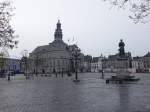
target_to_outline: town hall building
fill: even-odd
[[[54,35],[54,40],[50,43],[47,45],[37,47],[31,54],[30,52],[29,58],[31,65],[30,63],[29,72],[32,73],[48,73],[59,72],[63,71],[66,72],[71,70],[72,65],[72,54],[70,50],[70,49],[72,46],[67,45],[63,40],[63,36],[62,32],[61,25],[60,21],[58,19],[58,22],[56,26],[56,29]]]

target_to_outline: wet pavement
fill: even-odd
[[[49,77],[41,77],[41,76],[33,78],[29,80],[26,80],[22,78],[13,78],[10,82],[5,79],[0,79],[0,112],[150,112],[150,74],[135,74],[136,76],[141,78],[141,80],[137,82],[132,83],[120,84],[105,84],[105,80],[101,79],[100,76],[102,74],[94,73],[88,73],[84,74],[79,74],[80,83],[73,83],[74,76],[70,77],[64,76],[63,78],[60,76],[56,78],[55,76]],[[109,77],[111,74],[105,74],[105,77]]]

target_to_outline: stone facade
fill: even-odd
[[[20,59],[6,58],[0,58],[0,70],[1,72],[12,71],[15,73],[20,73],[21,68],[20,64],[21,66],[21,60]]]
[[[30,52],[29,59],[30,63],[29,72],[34,73],[45,73],[62,72],[60,71],[66,72],[71,70],[72,68],[73,70],[74,64],[72,54],[71,47],[72,49],[73,45],[68,46],[63,40],[62,30],[61,28],[61,24],[59,20],[58,21],[57,25],[54,35],[54,41],[50,43],[49,44],[49,45],[40,46],[35,49],[31,54]]]
[[[150,72],[150,52],[147,53],[147,54],[142,57],[142,58],[144,69],[142,72]]]
[[[131,62],[132,61],[131,58],[132,60],[131,53],[125,53],[126,57],[122,58],[120,58],[118,54],[114,55],[107,56],[109,57],[104,59],[103,60],[103,64],[104,68],[116,69],[123,68],[131,68],[132,67]]]
[[[150,69],[150,52],[147,53],[147,54],[143,56],[143,61],[145,70],[146,69]]]
[[[83,71],[86,72],[90,72],[91,70],[91,66],[92,56],[88,55],[86,55],[85,57],[84,55],[84,60],[83,64],[84,68]]]
[[[98,72],[98,58],[100,57],[94,57],[92,58],[91,67],[91,72]]]
[[[114,55],[109,55],[108,58],[104,58],[102,61],[104,70],[105,69],[107,69],[111,71],[118,69],[125,68],[123,69],[128,69],[132,67],[132,57],[130,52],[125,52],[124,47],[125,45],[123,41],[122,40],[120,41],[118,47],[119,45],[119,53],[118,53]]]
[[[100,57],[93,57],[91,63],[91,72],[98,72],[102,71],[103,67],[102,62],[103,58],[102,54]]]
[[[135,72],[142,72],[144,69],[143,57],[140,57],[136,56],[138,57],[133,57],[132,62],[132,68],[133,68]]]

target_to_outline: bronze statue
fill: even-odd
[[[125,56],[125,52],[124,47],[125,45],[122,39],[121,39],[119,43],[119,56],[121,57]]]

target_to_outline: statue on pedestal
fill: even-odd
[[[124,47],[125,45],[122,39],[121,39],[119,43],[119,55],[120,57],[124,57],[125,56],[125,52]]]

